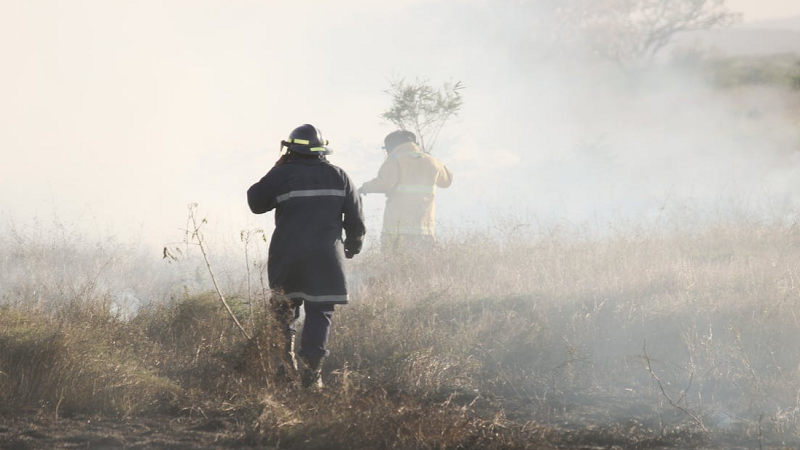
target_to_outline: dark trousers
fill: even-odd
[[[300,306],[304,306],[305,320],[301,335],[299,357],[326,357],[330,354],[327,347],[334,310],[334,304],[314,303],[299,299],[272,299],[272,306],[277,320],[282,328],[286,339],[294,340],[296,333],[297,322],[300,316]]]

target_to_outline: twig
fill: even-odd
[[[760,390],[760,385],[759,378],[754,369],[752,365],[742,342],[740,334],[738,330],[735,326],[731,325],[730,328],[733,333],[740,351],[741,351],[743,361],[750,372],[752,376],[754,382],[756,386],[757,391]]]
[[[487,356],[489,356],[494,362],[497,365],[498,371],[503,380],[509,385],[520,400],[527,400],[531,398],[531,396],[522,386],[518,389],[514,382],[510,379],[507,373],[504,369],[502,363],[496,358],[492,352],[487,349],[483,351],[485,351]],[[479,344],[477,346],[483,350],[483,346]],[[522,394],[520,391],[521,388]],[[525,394],[523,397],[523,393]]]
[[[244,253],[246,265],[247,285],[247,295],[251,325],[254,320],[254,314],[251,283],[251,275],[249,255],[249,244],[253,233],[258,233],[259,230],[254,231],[250,230],[241,230],[240,237],[244,245]]]
[[[64,388],[62,388],[59,394],[59,399],[56,405],[54,413],[54,418],[57,423],[59,420],[59,410],[62,403],[64,399]]]
[[[573,363],[586,361],[588,359],[585,357],[580,356],[576,357],[573,357],[566,360],[551,370],[551,379],[552,389],[555,394],[557,391],[556,382],[556,378],[558,370],[569,366]]]
[[[190,204],[189,207],[190,215],[190,219],[192,223],[193,230],[192,237],[196,239],[197,241],[205,262],[213,284],[219,298],[237,326],[248,340],[253,340],[238,320],[226,300],[219,287],[214,274],[204,246],[198,224],[196,218],[196,204]],[[201,225],[206,223],[206,219],[202,219]]]
[[[666,392],[662,383],[656,373],[652,370],[650,359],[646,351],[646,340],[643,347],[643,355],[649,372],[653,378],[657,383],[662,394],[668,401],[671,406],[679,410],[694,420],[704,432],[708,431],[700,419],[695,415],[674,401],[672,399]],[[684,399],[692,383],[693,378],[693,374],[692,372],[687,388],[682,393],[679,399],[679,402]]]

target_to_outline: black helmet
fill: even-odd
[[[304,124],[294,129],[287,140],[281,141],[282,146],[286,147],[292,152],[309,155],[327,155],[333,153],[333,150],[327,147],[328,141],[323,138],[321,131],[311,124]]]
[[[401,144],[408,142],[416,143],[416,137],[414,133],[406,130],[397,130],[387,135],[384,140],[384,148],[388,153]]]

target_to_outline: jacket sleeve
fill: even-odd
[[[345,183],[345,201],[343,207],[343,227],[346,236],[345,243],[345,247],[352,249],[356,248],[360,250],[362,242],[366,232],[365,222],[360,197],[356,189],[354,184],[347,174],[342,173]]]
[[[389,157],[384,162],[379,170],[378,176],[374,179],[363,184],[359,191],[361,194],[374,193],[387,193],[399,182],[400,170],[398,162],[395,158]]]
[[[278,177],[274,168],[248,189],[247,194],[248,205],[253,213],[258,214],[262,214],[274,209],[277,205],[277,189],[278,183],[276,182]]]
[[[453,175],[445,165],[441,164],[440,167],[439,172],[436,179],[436,184],[438,187],[445,188],[449,187],[452,183],[453,179]]]

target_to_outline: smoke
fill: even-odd
[[[433,51],[443,59],[429,64],[441,80],[447,70],[464,76],[459,78],[467,87],[465,108],[458,122],[450,126],[437,153],[453,170],[457,177],[453,190],[438,193],[443,227],[459,228],[463,223],[477,223],[513,211],[546,223],[587,223],[599,227],[625,220],[650,220],[691,209],[700,214],[723,214],[735,209],[770,217],[790,213],[797,203],[797,191],[790,182],[800,147],[796,105],[797,93],[764,86],[724,90],[713,86],[696,71],[658,60],[648,69],[624,72],[610,62],[599,59],[579,46],[580,36],[560,36],[553,7],[546,2],[520,6],[510,2],[498,8],[477,2],[462,3],[457,14],[448,16],[445,3],[420,5],[413,19],[423,30],[444,30]],[[448,27],[441,28],[432,17],[448,17]]]
[[[197,201],[217,229],[235,237],[240,229],[269,226],[269,220],[249,214],[243,192],[268,170],[277,155],[278,143],[293,127],[310,121],[321,128],[337,152],[331,158],[360,184],[374,176],[383,158],[380,142],[392,128],[378,117],[390,100],[382,93],[391,78],[426,79],[433,84],[460,80],[466,87],[463,113],[446,127],[434,153],[456,174],[453,188],[439,191],[438,208],[442,232],[488,223],[500,214],[520,214],[540,221],[602,224],[620,219],[660,217],[665,208],[715,210],[732,203],[762,209],[795,207],[798,137],[796,95],[767,87],[723,91],[712,87],[694,73],[661,65],[631,76],[583,51],[555,23],[556,2],[414,1],[385,6],[353,1],[331,5],[308,2],[141,2],[124,6],[86,0],[66,6],[44,1],[3,6],[2,49],[12,56],[0,79],[6,105],[2,119],[8,125],[0,132],[2,213],[19,221],[56,214],[98,231],[143,239],[157,247],[172,240],[185,220],[185,204]],[[372,195],[364,201],[371,230],[378,230],[383,199]]]
[[[209,223],[202,229],[226,292],[264,277],[242,255],[241,229],[271,228],[272,215],[252,216],[244,200],[247,188],[267,172],[277,158],[279,142],[297,125],[310,122],[320,127],[336,152],[329,159],[346,170],[358,185],[374,177],[383,159],[382,140],[393,128],[379,119],[390,98],[382,92],[397,78],[463,82],[464,109],[442,132],[433,153],[454,172],[454,185],[437,193],[439,232],[444,235],[494,226],[505,235],[523,225],[548,226],[564,223],[600,231],[631,220],[654,226],[666,218],[689,218],[745,212],[770,219],[794,220],[800,197],[800,113],[798,93],[767,85],[720,89],[692,68],[670,63],[668,54],[648,69],[628,73],[580,47],[580,36],[566,36],[555,19],[558,1],[405,1],[387,5],[359,0],[334,2],[188,1],[118,3],[99,0],[75,0],[68,4],[51,1],[7,2],[0,7],[0,51],[9,56],[0,76],[0,121],[0,215],[21,231],[0,241],[9,250],[0,262],[5,274],[0,300],[32,298],[43,304],[98,294],[123,313],[181,296],[180,287],[209,286],[205,268],[188,256],[179,264],[149,265],[166,244],[194,251],[184,244],[188,202],[197,202]],[[614,364],[621,348],[638,353],[641,337],[653,337],[654,329],[636,325],[628,335],[601,325],[609,340],[586,339],[587,348]],[[647,281],[664,279],[656,262],[684,263],[680,257],[649,258],[647,250],[627,268],[635,288],[647,262]],[[604,304],[637,305],[640,298],[612,284],[586,297]],[[509,275],[514,267],[518,280],[534,280],[523,261],[538,250],[509,246],[511,264],[495,270]],[[377,242],[384,199],[371,194],[365,198],[369,242]],[[675,331],[687,317],[662,322],[673,340],[651,345],[654,353],[679,348]],[[582,257],[575,259],[598,272],[592,286],[618,277]],[[500,286],[484,270],[491,262],[473,261],[474,279]],[[255,238],[249,256],[263,262],[266,243]],[[34,224],[51,222],[70,233],[52,235]],[[675,281],[694,286],[693,274]],[[732,286],[735,295],[750,295]],[[483,296],[469,291],[462,298]],[[354,275],[353,286],[365,282]]]

